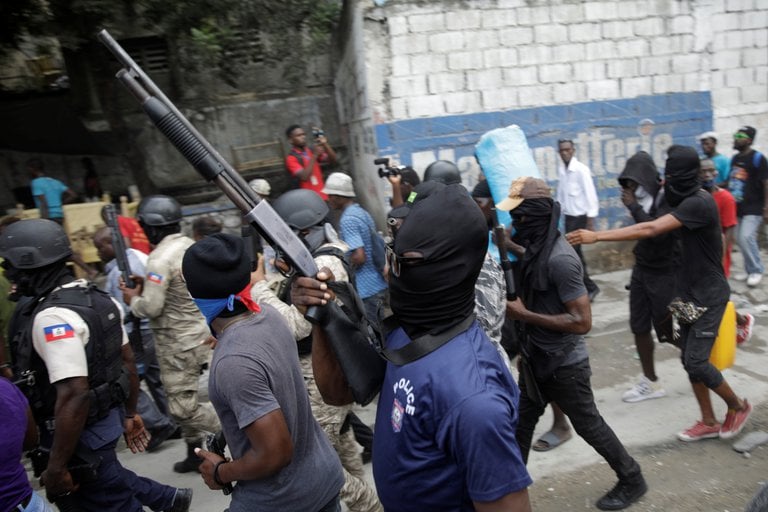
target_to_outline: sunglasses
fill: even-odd
[[[734,140],[735,139],[750,139],[750,137],[746,134],[739,132],[738,132],[733,135]]]
[[[392,244],[388,244],[386,247],[386,255],[390,273],[396,277],[400,276],[402,265],[413,266],[423,263],[424,259],[421,257],[405,257],[397,255],[394,250]]]

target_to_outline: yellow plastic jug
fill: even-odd
[[[718,334],[711,351],[709,361],[719,370],[723,370],[732,366],[735,362],[736,348],[736,311],[733,302],[729,301],[723,316],[719,327]]]

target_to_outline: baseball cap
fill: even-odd
[[[756,131],[755,127],[747,126],[746,125],[739,128],[736,133],[741,133],[746,134],[749,138],[754,140],[754,139],[756,135]]]
[[[355,194],[352,182],[352,178],[346,174],[338,172],[334,172],[328,176],[322,192],[328,195],[335,195],[345,197],[355,197]]]
[[[525,199],[551,198],[551,190],[545,181],[541,179],[532,177],[522,177],[515,180],[511,185],[508,197],[495,205],[498,210],[509,211],[516,209]]]
[[[712,139],[717,142],[717,133],[713,131],[708,131],[701,134],[696,138],[700,141],[701,141],[705,139]]]

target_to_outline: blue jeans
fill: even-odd
[[[745,215],[739,218],[739,222],[737,230],[737,243],[743,255],[745,271],[748,274],[763,274],[765,269],[761,260],[757,236],[758,230],[763,220],[762,216],[756,215]]]
[[[17,510],[21,512],[53,512],[53,508],[39,495],[33,491],[29,504],[26,507],[22,508],[13,509],[12,512],[16,512]]]
[[[596,406],[590,383],[591,371],[589,359],[574,364],[557,368],[551,378],[537,384],[546,401],[556,402],[570,420],[576,432],[605,459],[623,483],[634,483],[641,478],[641,469],[637,462],[631,457],[613,431],[602,418]],[[521,378],[519,384],[520,389],[519,418],[516,437],[523,459],[526,464],[535,427],[546,406],[534,402],[528,397],[525,380]]]

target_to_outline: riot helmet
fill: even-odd
[[[21,270],[27,270],[38,269],[59,261],[66,259],[72,255],[70,242],[62,227],[56,222],[46,219],[29,219],[19,221],[7,226],[0,237],[0,255],[14,267]]]
[[[328,215],[329,209],[326,203],[318,194],[311,190],[305,189],[295,189],[284,193],[273,202],[273,207],[278,214],[291,228],[301,231],[323,223]]]
[[[429,165],[425,170],[424,175],[424,181],[436,181],[441,182],[447,185],[454,184],[460,184],[462,183],[460,172],[457,166],[452,162],[444,160],[437,160]]]
[[[137,216],[138,221],[146,226],[166,226],[180,223],[182,216],[181,206],[174,198],[164,195],[153,195],[143,198],[138,207]]]
[[[294,189],[283,194],[273,202],[273,206],[278,215],[297,233],[299,237],[307,246],[312,253],[326,242],[336,241],[338,237],[331,224],[326,222],[329,209],[325,201],[314,191],[306,189]]]

